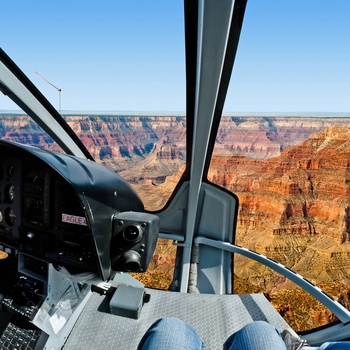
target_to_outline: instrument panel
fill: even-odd
[[[110,255],[114,214],[125,211],[143,211],[143,204],[139,197],[126,181],[110,170],[92,161],[71,156],[46,151],[8,141],[0,141],[0,249],[12,255],[16,255],[20,252],[41,260],[66,267],[72,273],[89,271],[98,273],[105,281],[111,273],[111,259]]]
[[[0,208],[0,242],[7,247],[15,251],[20,251],[50,261],[69,266],[73,271],[82,268],[92,271],[97,271],[95,248],[92,235],[84,208],[81,202],[70,186],[42,161],[28,156],[24,157],[6,156],[2,155],[0,163],[0,187],[1,191]]]

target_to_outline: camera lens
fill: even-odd
[[[123,233],[123,235],[124,239],[130,243],[135,243],[139,242],[142,238],[142,231],[139,226],[135,225],[128,225],[124,228]]]

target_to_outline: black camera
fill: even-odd
[[[159,230],[159,220],[158,216],[149,213],[131,212],[122,212],[114,215],[113,220],[111,251],[111,266],[113,271],[140,272],[144,272],[146,271],[151,260],[156,246]]]

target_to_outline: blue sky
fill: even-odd
[[[1,0],[1,20],[0,45],[43,93],[55,107],[59,107],[58,92],[33,72],[37,71],[61,90],[61,110],[179,111],[185,110],[185,85],[183,7],[181,0],[154,1],[134,0],[70,1],[19,0],[9,1]],[[350,4],[350,0],[248,0],[243,29],[225,109],[231,112],[350,112]],[[0,110],[17,108],[1,94],[0,99]]]

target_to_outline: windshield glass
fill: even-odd
[[[147,210],[157,210],[163,207],[173,191],[184,168],[186,156],[185,79],[185,69],[183,4],[179,2],[101,1],[89,1],[82,4],[64,0],[57,7],[51,4],[7,3],[3,9],[5,14],[0,46],[60,113],[94,158],[98,162],[121,174],[138,191]],[[62,152],[52,139],[7,97],[0,93],[0,118],[1,136],[5,139],[24,143],[55,151]],[[157,249],[147,273],[138,275],[146,285],[168,289],[172,281],[176,249],[169,241],[159,240]]]
[[[248,1],[243,27],[224,114],[219,129],[208,177],[212,181],[235,193],[239,199],[239,209],[236,233],[236,244],[252,249],[290,268],[320,287],[336,300],[348,307],[350,278],[349,270],[350,244],[349,222],[350,104],[347,94],[350,88],[350,51],[348,45],[350,26],[346,16],[350,4],[344,1],[336,1],[330,6],[326,2],[264,1]],[[263,292],[296,331],[307,330],[335,321],[334,315],[313,298],[287,279],[262,265],[235,254],[234,289],[237,293]]]
[[[0,45],[66,120],[96,161],[101,163],[120,173],[137,189],[143,198],[147,209],[156,210],[164,206],[176,183],[171,181],[164,185],[166,178],[181,169],[185,161],[185,74],[183,4],[176,2],[169,3],[155,2],[90,2],[84,5],[63,1],[54,11],[51,4],[29,4],[25,2],[19,6],[6,4],[6,17],[9,21],[1,37]],[[7,96],[0,95],[0,110],[18,113],[18,109]],[[154,186],[166,187],[162,191],[166,196],[154,195]],[[20,141],[37,145],[40,141],[25,139],[21,137]],[[9,18],[15,18],[20,25],[14,27]],[[31,132],[46,140],[32,128]],[[42,147],[50,149],[49,142]],[[17,117],[13,123],[20,123]]]
[[[7,99],[5,102],[12,106],[12,109],[0,111],[0,135],[1,139],[31,145],[43,149],[61,153],[64,153],[61,147],[29,116],[23,111],[18,109],[18,106],[0,93],[0,101]]]

